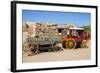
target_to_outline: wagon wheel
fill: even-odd
[[[62,44],[63,48],[67,48],[66,45],[66,41],[63,41]]]
[[[23,44],[23,55],[26,54],[29,56],[33,56],[32,55],[38,54],[38,46],[34,44],[30,44],[26,42]]]
[[[75,40],[70,39],[66,41],[66,47],[70,49],[75,48],[76,47],[76,43]]]
[[[29,55],[28,54],[30,50],[29,47],[29,43],[27,41],[23,43],[25,44],[22,45],[23,56],[25,54]]]
[[[81,44],[81,48],[88,48],[87,44],[87,40],[82,40]]]
[[[58,47],[59,42],[57,40],[55,43],[54,41],[53,48],[54,53],[55,52],[60,50],[61,48],[62,47]]]

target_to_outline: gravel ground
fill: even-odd
[[[89,41],[88,45],[89,43],[89,47],[88,48],[84,48],[72,49],[66,49],[62,51],[54,52],[46,52],[40,53],[36,55],[32,56],[23,56],[23,63],[37,62],[41,62],[54,61],[60,61],[73,60],[83,60],[90,59],[91,58],[91,54],[90,41]]]

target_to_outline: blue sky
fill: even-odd
[[[65,12],[51,11],[44,11],[30,10],[23,10],[22,14],[22,18],[23,22],[30,22],[28,21],[33,22],[46,22],[50,23],[63,24],[74,24],[78,27],[80,27],[84,25],[88,25],[91,24],[91,14],[90,13],[86,13],[72,12]]]

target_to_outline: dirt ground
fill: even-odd
[[[23,63],[27,63],[36,62],[42,62],[55,61],[61,61],[74,60],[83,60],[90,59],[91,58],[91,54],[90,41],[88,43],[89,47],[88,48],[84,48],[72,49],[66,49],[62,51],[54,52],[46,52],[40,53],[36,55],[32,56],[23,56]]]

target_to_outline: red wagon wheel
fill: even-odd
[[[82,40],[81,44],[81,48],[88,48],[87,44],[87,40]]]
[[[75,40],[71,39],[70,39],[66,41],[66,47],[70,49],[75,48],[76,47],[76,43]]]

